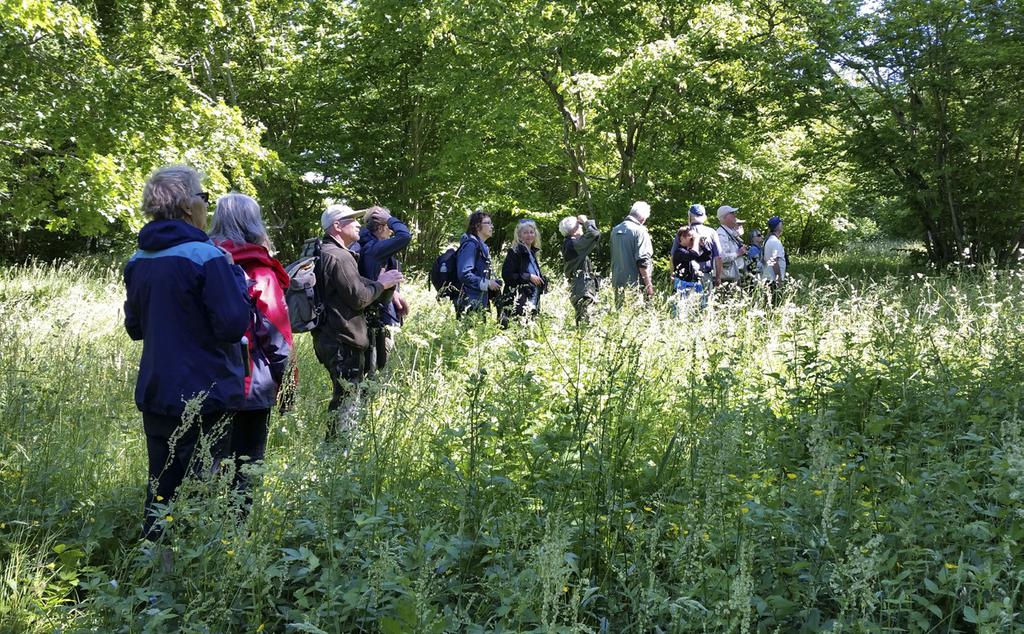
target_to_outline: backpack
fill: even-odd
[[[457,255],[462,245],[457,248],[449,248],[436,258],[430,272],[430,282],[437,292],[437,299],[447,298],[454,302],[458,298],[460,291],[457,268]]]
[[[323,299],[316,282],[319,275],[321,242],[319,238],[313,238],[305,241],[300,258],[287,266],[285,270],[289,278],[289,284],[285,296],[291,327],[293,333],[310,332],[318,326],[324,310]]]
[[[697,248],[702,254],[705,249],[713,251],[713,243],[715,238],[702,231],[696,230],[694,232],[697,237]],[[711,273],[714,269],[714,259],[712,258],[699,263],[700,271],[704,274]]]

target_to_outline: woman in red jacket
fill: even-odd
[[[265,454],[269,419],[287,370],[292,348],[292,335],[284,292],[288,285],[288,277],[280,263],[270,255],[271,246],[257,201],[241,193],[230,193],[218,199],[210,234],[216,244],[231,254],[234,262],[242,267],[249,279],[249,294],[256,312],[248,333],[249,372],[246,378],[246,396],[244,404],[234,416],[231,447],[238,471],[236,483],[240,489],[247,491],[252,485],[243,468],[246,463],[262,460]]]

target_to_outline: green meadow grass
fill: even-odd
[[[144,438],[132,394],[140,348],[121,329],[123,292],[118,268],[87,264],[9,268],[0,271],[0,631],[203,632],[573,632],[1010,631],[1023,628],[1024,332],[1021,271],[970,270],[942,275],[908,263],[900,252],[884,250],[826,254],[792,266],[798,281],[781,306],[768,312],[759,302],[716,303],[673,320],[665,304],[614,314],[605,300],[590,330],[574,329],[564,286],[546,297],[538,322],[501,331],[493,324],[459,324],[420,281],[407,286],[414,313],[401,333],[391,370],[369,385],[359,430],[339,443],[323,444],[330,384],[305,335],[298,337],[300,383],[293,413],[273,416],[267,458],[251,515],[240,520],[225,477],[190,483],[165,513],[166,543],[158,546],[138,541],[146,471]]]

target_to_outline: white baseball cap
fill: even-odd
[[[718,208],[717,212],[717,216],[720,222],[724,219],[724,217],[730,213],[736,213],[739,209],[727,205],[723,205]]]
[[[326,231],[330,228],[333,223],[338,221],[355,219],[361,217],[365,212],[361,210],[355,210],[347,205],[341,204],[331,204],[323,213],[321,219],[321,226]]]

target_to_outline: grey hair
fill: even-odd
[[[564,236],[567,237],[571,235],[579,224],[578,218],[575,216],[567,216],[559,222],[558,228],[560,233]]]
[[[351,218],[353,213],[353,209],[347,205],[343,204],[331,204],[323,213],[321,219],[321,224],[322,228],[325,232],[329,231],[330,227],[337,221],[347,217]]]
[[[631,208],[628,215],[632,217],[641,223],[645,223],[651,213],[650,205],[646,202],[642,201],[635,201]]]
[[[194,169],[185,165],[170,165],[159,168],[148,177],[143,190],[142,212],[153,220],[166,219],[180,219],[185,217],[185,207],[202,188],[200,174]]]
[[[261,216],[260,206],[252,197],[236,192],[232,192],[217,199],[216,210],[209,233],[212,240],[229,240],[237,245],[248,243],[262,245],[270,251],[272,246]]]

